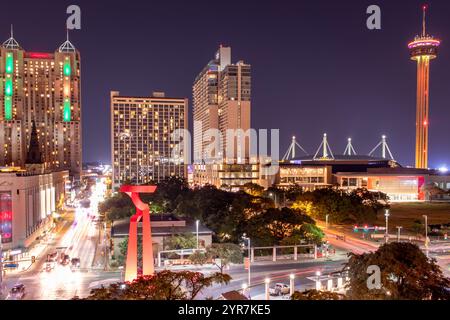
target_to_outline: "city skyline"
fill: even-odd
[[[108,117],[101,117],[108,109],[109,91],[118,88],[133,95],[146,95],[156,90],[164,91],[171,96],[189,97],[189,115],[192,120],[192,103],[191,84],[198,72],[220,44],[232,46],[237,57],[242,57],[253,66],[253,103],[252,128],[280,128],[280,154],[287,150],[292,134],[311,153],[315,150],[323,133],[327,131],[333,152],[340,153],[344,150],[346,139],[351,136],[356,150],[359,154],[367,154],[383,134],[387,135],[395,158],[403,165],[414,165],[415,83],[415,69],[408,60],[407,42],[421,31],[420,2],[398,3],[379,2],[382,12],[382,30],[370,31],[365,27],[366,4],[358,1],[340,4],[324,1],[314,3],[285,1],[277,10],[272,10],[273,3],[268,2],[252,12],[253,2],[241,4],[241,11],[234,14],[240,28],[228,28],[219,25],[215,30],[202,30],[195,19],[201,13],[215,10],[215,5],[200,1],[191,6],[182,3],[154,4],[152,9],[161,13],[150,21],[143,18],[148,8],[142,3],[132,4],[133,11],[111,4],[106,12],[97,4],[80,1],[82,12],[82,30],[70,32],[71,40],[80,52],[83,59],[83,161],[110,161],[109,135],[110,131]],[[439,1],[429,1],[428,30],[443,41],[440,58],[434,62],[431,68],[430,167],[450,166],[450,152],[445,138],[450,132],[444,120],[450,116],[450,111],[446,107],[446,89],[450,59],[445,44],[448,23],[444,13],[449,4]],[[8,38],[10,24],[14,23],[15,37],[27,51],[48,51],[52,43],[64,36],[65,4],[56,5],[44,14],[46,18],[40,30],[30,30],[25,19],[18,16],[17,12],[23,12],[20,4],[12,4],[11,15],[0,24],[4,40]],[[126,46],[113,48],[125,40],[132,43],[139,42],[142,49],[133,53],[136,58],[121,60],[120,55],[127,52]],[[191,37],[182,34],[168,22],[169,14],[185,25]],[[128,23],[117,24],[106,22],[115,20],[118,16]],[[251,17],[252,25],[247,25],[242,10]],[[95,128],[96,136],[86,139]],[[38,5],[49,8],[49,1]],[[154,43],[158,43],[158,50],[154,50]],[[339,36],[345,33],[345,42]],[[126,61],[126,67],[117,62]],[[38,4],[26,4],[32,7]]]

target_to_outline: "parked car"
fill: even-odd
[[[23,284],[19,284],[15,286],[10,290],[10,292],[9,297],[13,300],[22,300],[24,297],[26,292],[25,291],[25,287]]]
[[[65,254],[63,258],[62,258],[60,263],[65,266],[69,264],[71,260],[70,259],[69,255]]]
[[[78,258],[72,258],[71,261],[71,268],[74,269],[79,268],[80,266],[80,259]]]
[[[273,296],[278,296],[285,295],[290,293],[290,286],[283,283],[276,283],[274,287],[269,288],[269,294]]]

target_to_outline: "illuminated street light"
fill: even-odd
[[[321,273],[320,271],[316,271],[316,278],[317,276],[316,285],[316,289],[317,291],[321,290],[321,286],[320,279]]]
[[[265,300],[270,300],[269,287],[270,282],[270,278],[265,278]]]
[[[400,242],[401,236],[401,232],[402,226],[398,226],[396,227],[398,230],[397,242]]]
[[[295,281],[294,283],[295,278],[295,274],[290,274],[290,295],[291,297],[294,293],[295,287]]]
[[[196,247],[198,251],[199,248],[199,220],[196,220]]]
[[[246,236],[245,232],[242,237],[243,239],[248,241],[248,289],[248,293],[250,296],[251,278],[251,241],[249,237],[246,237]]]
[[[428,219],[427,215],[423,215],[423,216],[425,220],[425,243],[426,255],[428,258]]]

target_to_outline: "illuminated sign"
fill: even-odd
[[[12,199],[11,192],[2,191],[0,194],[0,231],[2,243],[12,243]]]

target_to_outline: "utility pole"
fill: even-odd
[[[326,229],[328,229],[328,224],[329,214],[326,214]]]

